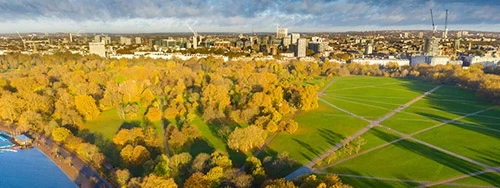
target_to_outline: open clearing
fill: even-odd
[[[337,157],[331,158],[327,157],[312,167],[314,172],[339,174],[346,183],[359,187],[412,187],[430,184],[440,187],[471,186],[500,186],[500,172],[491,172],[471,177],[465,175],[500,167],[500,108],[481,99],[472,92],[461,88],[445,85],[433,91],[429,91],[439,85],[420,80],[372,77],[351,76],[339,78],[323,92],[318,109],[298,114],[295,119],[299,124],[299,129],[295,135],[279,134],[268,146],[264,155],[286,152],[303,166],[330,150],[335,152]],[[335,145],[364,128],[375,120],[390,115],[388,119],[374,123],[378,124],[360,136],[367,142],[358,152],[349,155],[341,150],[332,150]],[[466,177],[450,182],[444,182],[461,176]],[[401,106],[415,99],[416,103]],[[397,113],[389,115],[391,111]],[[302,173],[298,171],[292,174]]]

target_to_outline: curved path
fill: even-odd
[[[101,176],[93,167],[89,165],[72,152],[61,146],[54,141],[49,137],[33,132],[28,133],[34,138],[34,146],[38,148],[60,168],[73,182],[80,187],[101,187],[103,188],[114,187],[109,181]],[[0,122],[0,130],[8,132],[13,132],[16,130],[5,123]],[[71,162],[68,164],[69,160]]]

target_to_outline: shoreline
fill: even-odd
[[[37,137],[36,139],[32,137],[33,141],[32,146],[40,151],[47,157],[78,187],[113,187],[111,183],[102,178],[99,173],[95,171],[92,167],[82,160],[76,155],[71,151],[58,144],[49,137],[38,133],[30,132],[33,134],[27,133],[33,137]],[[13,128],[6,126],[5,122],[0,122],[0,130],[8,132],[12,132],[15,130]],[[58,154],[53,154],[54,150],[56,150]],[[68,165],[68,160],[70,161]]]

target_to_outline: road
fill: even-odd
[[[332,153],[343,147],[346,143],[350,143],[354,139],[362,135],[371,129],[376,126],[381,122],[389,118],[425,97],[426,96],[432,93],[443,86],[439,85],[419,96],[407,103],[390,112],[382,117],[374,121],[370,121],[363,117],[338,107],[332,104],[325,100],[319,99],[324,102],[330,106],[340,110],[354,116],[364,120],[370,122],[370,124],[357,132],[338,143],[333,147],[297,170],[286,176],[285,179],[290,180],[295,179],[306,174],[310,174],[314,171],[312,167],[320,161],[327,157]]]

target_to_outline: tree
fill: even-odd
[[[146,177],[143,180],[141,184],[141,187],[144,188],[175,188],[179,187],[177,185],[172,178],[167,179],[162,177],[157,176],[153,174],[151,174]]]
[[[212,187],[218,187],[218,186],[220,183],[220,178],[224,175],[223,170],[223,168],[216,166],[208,171],[207,175],[206,175],[208,180],[211,182]]]
[[[289,132],[287,133],[291,134],[295,133],[298,128],[298,123],[295,121],[291,119],[287,121],[284,128],[284,131]]]
[[[183,153],[177,154],[171,157],[170,160],[169,167],[175,171],[180,171],[180,169],[185,167],[185,166],[191,162],[192,158],[192,157],[189,153],[185,152]]]
[[[128,146],[124,147],[120,153],[120,155],[127,165],[128,164],[134,166],[139,166],[143,164],[148,160],[150,159],[150,154],[148,150],[143,146],[139,145],[135,147],[131,145],[126,145]]]
[[[283,178],[278,179],[270,180],[264,182],[263,187],[266,188],[296,188],[296,187],[292,181],[288,181]]]
[[[210,188],[210,182],[206,176],[202,173],[196,172],[198,173],[194,173],[185,181],[184,186],[184,188]]]
[[[170,175],[171,170],[169,166],[169,159],[166,155],[162,154],[163,155],[158,156],[158,163],[155,167],[153,173],[158,176],[169,177]]]
[[[127,183],[130,177],[130,173],[128,169],[118,169],[116,172],[116,180],[123,188],[126,184],[127,186]]]
[[[62,142],[62,141],[66,140],[67,137],[73,134],[66,128],[62,127],[58,127],[52,131],[52,136],[54,140],[54,141],[58,142]]]
[[[244,128],[237,128],[229,135],[228,140],[228,146],[232,149],[238,151],[247,152],[251,149],[257,147],[259,147],[263,145],[265,141],[266,135],[265,131],[258,127],[254,125]]]
[[[90,120],[96,119],[99,116],[100,112],[96,105],[95,101],[93,97],[88,95],[80,95],[75,97],[75,102],[76,108],[80,114],[82,114],[87,121]]]
[[[143,131],[142,128],[136,127],[135,128],[129,129],[122,129],[117,133],[113,139],[113,143],[121,147],[125,145],[125,144],[129,144],[136,145],[143,141],[144,141],[145,136]]]
[[[201,153],[197,155],[193,161],[191,166],[191,170],[194,172],[204,172],[208,171],[210,159],[210,155],[205,153]]]
[[[162,117],[161,110],[159,108],[155,107],[150,107],[148,110],[147,115],[146,113],[146,118],[151,121],[157,121],[161,120],[161,115]]]

